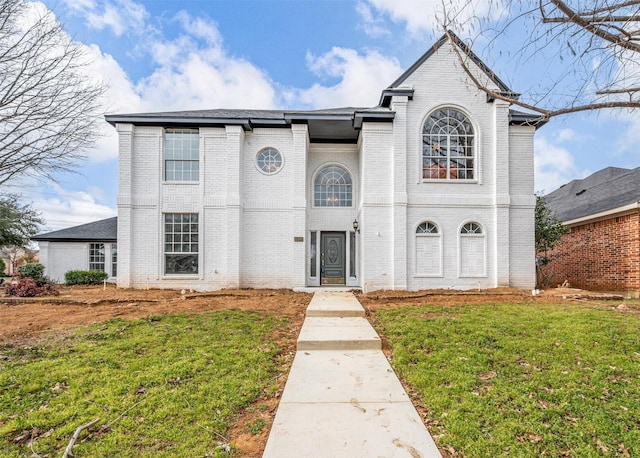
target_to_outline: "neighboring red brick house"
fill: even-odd
[[[640,167],[633,169],[608,167],[582,180],[574,180],[544,197],[546,203],[560,221],[572,230],[562,238],[562,244],[553,252],[554,258],[548,266],[554,273],[554,283],[563,283],[566,279],[572,287],[593,290],[630,292],[636,295],[640,294]]]

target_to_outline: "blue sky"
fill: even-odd
[[[190,1],[144,0],[44,0],[30,3],[32,8],[53,11],[73,40],[82,43],[93,60],[90,73],[110,85],[104,112],[117,113],[215,108],[277,108],[300,109],[376,105],[381,91],[425,52],[443,32],[437,25],[437,0],[202,0]],[[640,166],[640,117],[632,112],[600,113],[572,115],[552,120],[536,134],[536,190],[549,192],[572,179],[581,178],[607,166],[634,168]],[[41,211],[46,221],[45,230],[54,230],[116,215],[117,171],[117,137],[113,128],[104,122],[101,140],[75,174],[61,175],[58,184],[25,183],[15,189]],[[490,48],[480,41],[473,44],[474,51],[517,93],[533,94],[561,68],[534,61],[522,62],[511,57],[510,47],[524,38],[516,32],[507,34]],[[474,0],[476,11],[484,12],[490,0]]]

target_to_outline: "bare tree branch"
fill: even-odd
[[[80,45],[73,43],[50,12],[34,18],[23,0],[0,0],[0,99],[0,186],[25,176],[54,180],[57,173],[74,171],[75,166],[95,143],[102,112],[102,97],[106,89],[101,83],[92,81],[88,75],[89,60]]]
[[[456,18],[461,15],[459,6],[446,11],[442,26],[457,55],[458,61],[473,84],[490,97],[540,114],[539,121],[571,113],[607,109],[640,109],[640,1],[588,0],[524,0],[520,2],[510,2],[503,0],[488,0],[495,5],[506,9],[500,20],[489,16],[457,22]],[[468,36],[475,36],[485,43],[487,55],[501,56],[508,51],[507,58],[515,60],[513,64],[518,68],[535,65],[540,78],[524,96],[517,97],[503,90],[497,90],[494,83],[476,71],[479,61],[451,30],[460,30]],[[520,44],[501,45],[498,39],[506,37],[509,29],[517,29],[516,35],[525,37]],[[464,8],[474,7],[467,4]]]
[[[90,422],[80,426],[76,429],[69,443],[66,448],[62,458],[67,458],[71,455],[71,450],[78,438],[82,431],[89,428],[93,426],[101,420],[98,418]]]

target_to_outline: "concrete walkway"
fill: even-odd
[[[353,458],[362,457],[442,457],[434,442],[381,350],[380,338],[364,316],[364,310],[351,292],[316,292],[308,308],[305,320],[298,339],[297,350],[265,449],[264,458],[338,457]]]

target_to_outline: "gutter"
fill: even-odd
[[[640,212],[640,201],[638,201],[627,205],[604,211],[590,215],[562,222],[566,226],[579,225],[588,222],[594,222],[606,219],[609,219],[615,215],[620,216]]]

